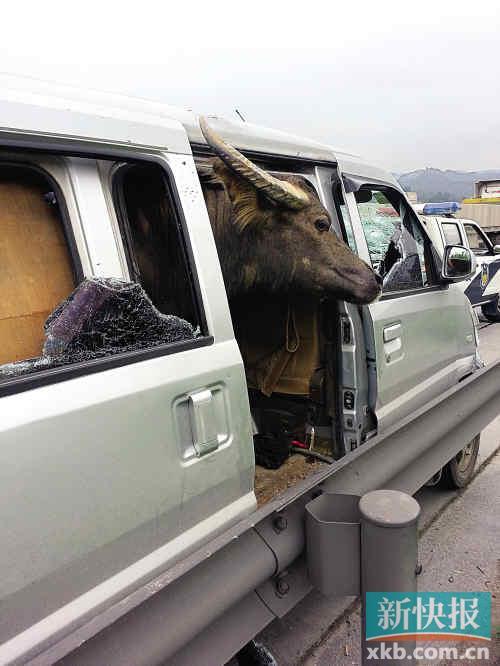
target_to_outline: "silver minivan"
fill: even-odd
[[[36,646],[87,620],[113,594],[116,600],[245,516],[310,470],[294,468],[293,480],[255,465],[254,440],[272,428],[338,459],[458,383],[478,366],[476,329],[470,305],[457,283],[471,272],[470,254],[441,258],[392,175],[328,146],[244,123],[210,119],[217,132],[265,170],[292,174],[307,179],[331,214],[332,227],[384,280],[380,300],[364,307],[343,302],[319,304],[300,375],[264,394],[245,370],[245,332],[233,303],[231,315],[205,201],[210,182],[205,177],[209,151],[194,115],[154,103],[38,85],[3,78],[0,105],[1,338],[0,381],[0,497],[1,565],[0,663],[11,663],[22,646]],[[474,454],[452,463],[457,483],[469,475]],[[245,314],[263,328],[266,304],[261,301]]]

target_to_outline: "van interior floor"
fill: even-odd
[[[328,467],[328,464],[304,456],[299,454],[293,454],[277,469],[271,470],[258,465],[256,466],[255,475],[255,482],[254,489],[259,507],[278,497],[288,489],[324,467]]]

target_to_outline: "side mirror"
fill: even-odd
[[[500,254],[500,245],[497,244],[493,246],[493,254],[498,255],[496,254]]]
[[[372,191],[369,189],[363,188],[358,189],[354,194],[355,199],[357,203],[369,203],[372,199]]]
[[[447,245],[444,252],[442,270],[442,279],[447,282],[457,282],[465,279],[473,273],[474,269],[473,255],[470,249],[457,245]]]

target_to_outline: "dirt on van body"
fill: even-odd
[[[255,475],[255,492],[259,507],[270,501],[275,499],[297,483],[305,479],[312,474],[318,471],[328,464],[310,458],[306,458],[298,453],[289,457],[279,469],[273,470],[262,467],[257,465]]]

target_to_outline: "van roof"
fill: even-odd
[[[191,111],[144,99],[51,83],[29,78],[0,74],[0,132],[6,135],[35,134],[96,143],[110,143],[148,148],[186,154],[191,152],[190,144],[206,144],[198,123],[198,116]],[[365,163],[357,156],[309,139],[245,122],[208,116],[215,130],[229,142],[242,150],[324,162],[338,162],[342,170],[353,174],[366,175],[381,180],[393,180],[392,176],[383,170]]]

